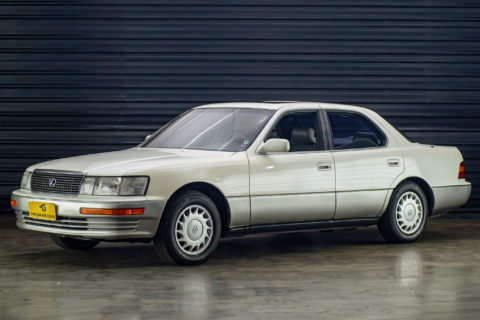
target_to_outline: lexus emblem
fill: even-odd
[[[50,187],[52,187],[52,188],[56,186],[56,179],[54,178],[50,178],[48,182]]]

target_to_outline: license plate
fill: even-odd
[[[56,220],[56,211],[55,204],[42,202],[29,202],[29,217],[39,219],[52,220]]]

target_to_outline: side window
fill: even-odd
[[[332,132],[334,149],[350,149],[369,148],[382,146],[386,144],[385,136],[366,118],[360,115],[346,112],[328,112],[328,116]]]
[[[319,128],[317,112],[300,112],[296,113],[289,113],[281,118],[272,129],[270,133],[265,140],[273,138],[287,139],[290,143],[290,152],[313,151],[320,149],[324,150],[324,145],[322,135],[318,133]]]

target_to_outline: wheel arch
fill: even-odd
[[[168,210],[170,205],[177,196],[183,192],[188,190],[191,191],[197,191],[202,193],[210,197],[217,207],[220,215],[221,221],[221,225],[222,229],[221,236],[223,236],[228,232],[230,224],[231,219],[231,215],[230,208],[228,202],[226,198],[223,194],[218,188],[211,184],[206,182],[191,182],[177,189],[169,198],[166,203],[164,211]],[[164,216],[163,214],[159,225],[162,224]]]
[[[402,184],[406,182],[413,182],[420,186],[420,187],[426,195],[428,203],[429,215],[430,217],[432,214],[435,202],[435,197],[433,191],[433,190],[428,183],[424,179],[420,177],[412,176],[413,177],[408,177],[400,181],[394,188],[395,189],[399,187]]]

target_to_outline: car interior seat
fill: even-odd
[[[290,137],[291,146],[290,150],[294,152],[297,151],[310,151],[316,149],[317,141],[316,135],[314,129],[310,127],[294,127],[291,132],[291,139]]]

